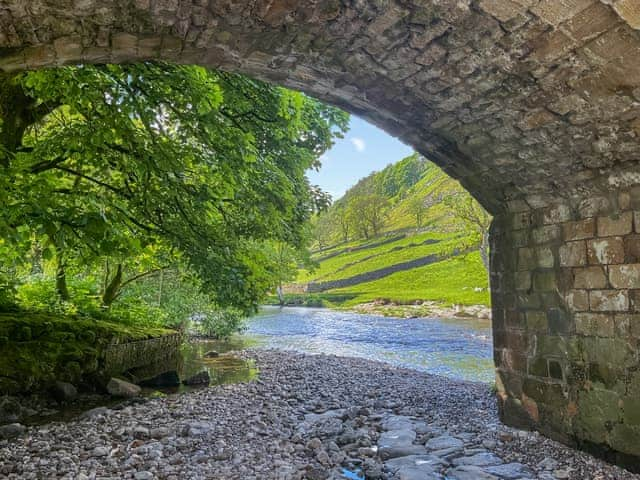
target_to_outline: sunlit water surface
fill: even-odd
[[[377,360],[453,378],[474,381],[493,382],[494,378],[490,321],[478,319],[443,319],[435,318],[413,319],[402,319],[313,308],[280,307],[264,307],[259,314],[248,321],[248,327],[244,337],[258,343],[258,347],[298,351],[308,353],[323,353]]]

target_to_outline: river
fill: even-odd
[[[258,315],[248,320],[246,332],[243,337],[260,348],[270,348],[292,350],[308,353],[322,353],[371,359],[458,379],[485,382],[494,382],[491,327],[490,321],[478,319],[447,319],[433,318],[403,319],[314,308],[298,307],[264,307]]]

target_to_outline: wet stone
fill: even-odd
[[[461,449],[465,444],[459,439],[449,435],[444,435],[437,437],[433,438],[426,442],[425,446],[428,450],[435,451],[453,449]]]

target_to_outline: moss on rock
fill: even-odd
[[[56,316],[38,313],[21,312],[17,313],[0,313],[0,394],[17,394],[47,389],[57,380],[63,380],[77,385],[86,383],[98,373],[103,352],[107,345],[148,339],[174,333],[169,329],[126,326],[118,323],[77,317]]]

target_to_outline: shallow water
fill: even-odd
[[[256,342],[258,347],[291,350],[309,353],[323,353],[372,359],[458,379],[487,382],[494,382],[491,327],[490,320],[474,319],[443,319],[435,318],[413,319],[402,319],[313,308],[297,307],[264,307],[259,314],[249,320],[246,333],[241,337]]]

